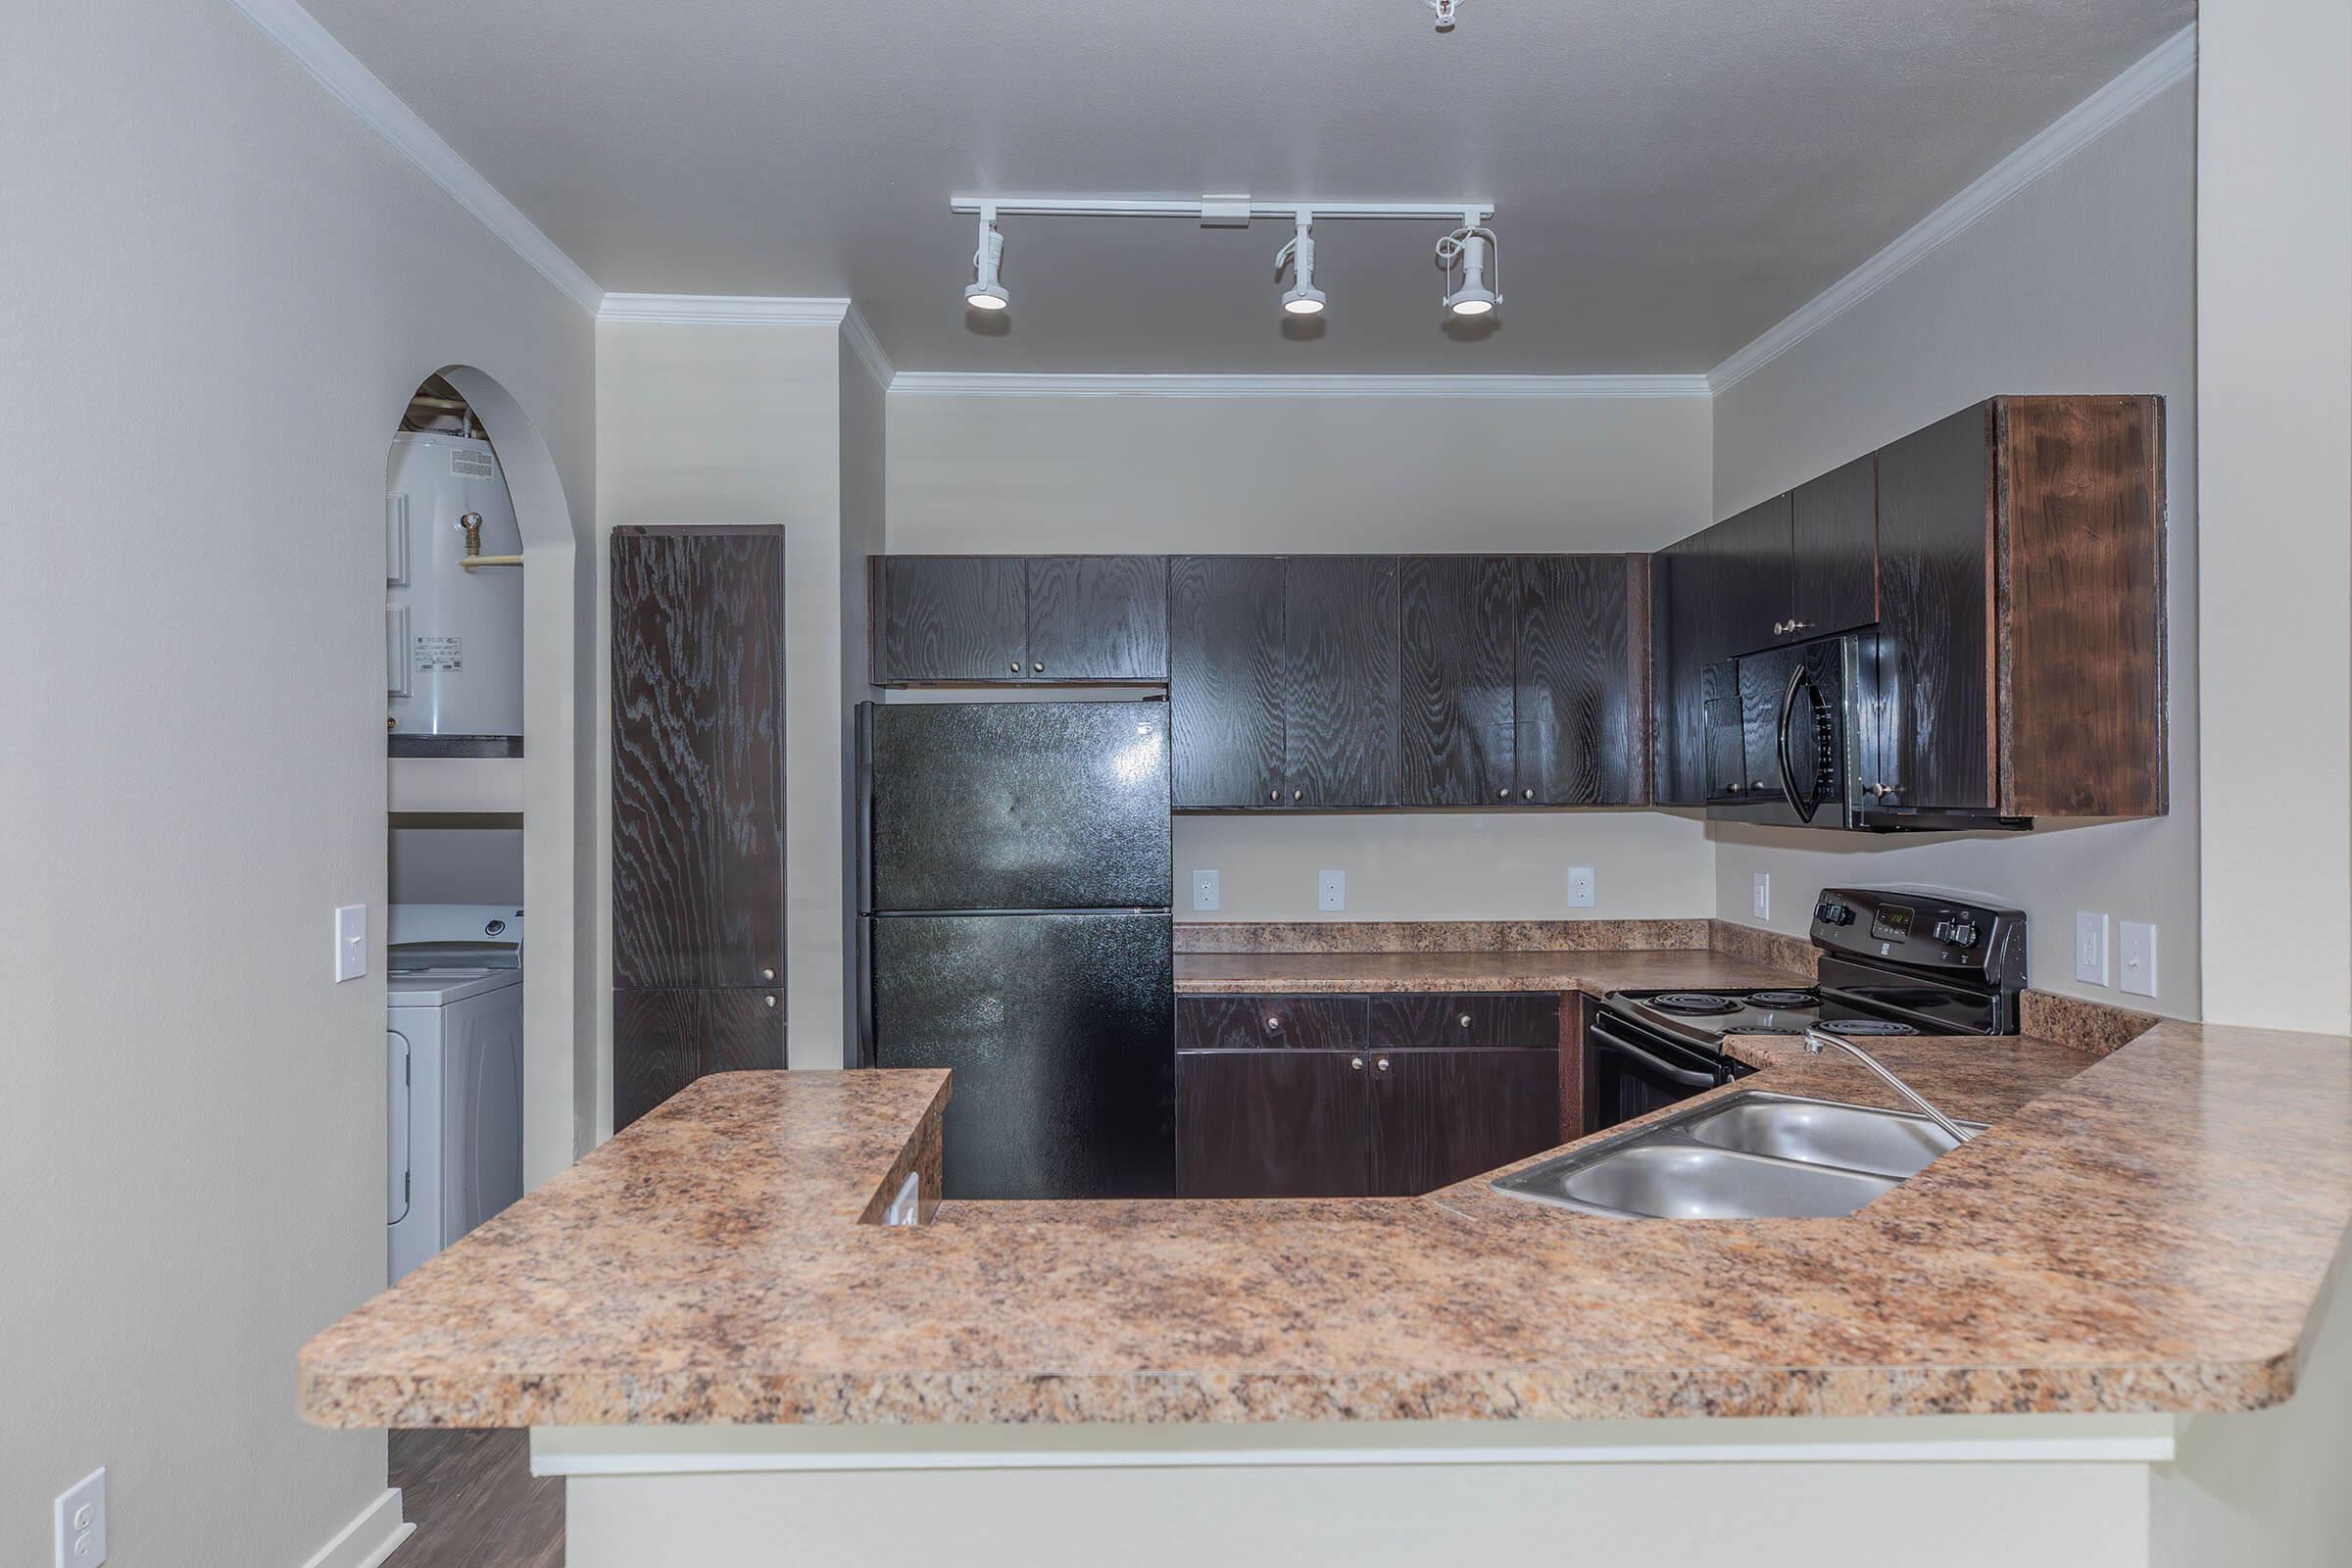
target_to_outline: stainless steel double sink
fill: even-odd
[[[1490,1185],[1507,1195],[1596,1214],[1624,1217],[1705,1219],[1838,1216],[1854,1212],[1957,1146],[1950,1137],[1923,1116],[1750,1089],[1609,1140],[1504,1175]],[[1982,1124],[1961,1123],[1974,1133]]]

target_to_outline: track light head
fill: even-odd
[[[1001,311],[1009,307],[1008,295],[998,276],[1004,240],[996,227],[995,208],[984,208],[980,219],[978,246],[974,258],[976,280],[965,288],[964,297],[968,308],[986,311]]]
[[[1274,262],[1278,277],[1285,266],[1296,264],[1295,284],[1280,297],[1283,310],[1293,316],[1313,316],[1323,314],[1328,297],[1313,282],[1315,244],[1311,231],[1312,212],[1302,209],[1296,216],[1295,237],[1278,251]]]
[[[1437,242],[1437,259],[1446,270],[1447,283],[1451,285],[1455,264],[1460,263],[1461,284],[1449,287],[1441,300],[1447,313],[1458,318],[1477,318],[1492,314],[1501,301],[1499,290],[1487,285],[1490,248],[1496,249],[1495,279],[1499,282],[1498,250],[1493,231],[1472,221]]]

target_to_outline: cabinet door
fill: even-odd
[[[1697,609],[1704,567],[1702,536],[1692,536],[1653,554],[1649,563],[1652,666],[1651,714],[1651,801],[1658,806],[1692,807],[1704,805],[1708,796],[1706,705],[1702,684],[1707,664],[1701,645],[1702,620]]]
[[[1515,561],[1500,556],[1405,557],[1397,565],[1400,613],[1398,717],[1398,804],[1410,806],[1490,806],[1518,799],[1514,784],[1514,675],[1518,589]]]
[[[1373,1192],[1373,1139],[1366,1054],[1359,1051],[1277,1050],[1182,1052],[1176,1057],[1178,1189],[1183,1196],[1200,1198],[1349,1197]]]
[[[1879,698],[1880,765],[1865,772],[1864,783],[1892,788],[1893,804],[1916,808],[1987,808],[1996,804],[1991,570],[1992,514],[1990,405],[1983,403],[1908,436],[1878,453],[1880,567]]]
[[[878,683],[1005,681],[1027,676],[1027,562],[1018,557],[875,557],[878,585],[873,610]]]
[[[1154,556],[1033,557],[1026,562],[1027,646],[1030,678],[1048,681],[1165,681],[1168,677],[1166,558]]]
[[[618,1131],[705,1074],[718,1071],[783,1068],[786,1061],[785,1026],[780,993],[761,989],[656,988],[613,991],[614,1129]]]
[[[784,968],[783,538],[780,530],[701,531],[628,528],[612,537],[612,897],[613,984],[622,987],[777,984]]]
[[[1169,564],[1169,697],[1171,712],[1173,804],[1178,809],[1268,806],[1282,799],[1284,770],[1284,561],[1278,557],[1178,557]]]
[[[1418,1196],[1555,1147],[1559,1128],[1559,1054],[1555,1040],[1541,1050],[1403,1050],[1375,1052],[1369,1074],[1377,1143],[1373,1193],[1377,1196]]]
[[[1783,640],[1800,640],[1862,627],[1878,620],[1877,471],[1875,455],[1869,455],[1796,488],[1791,497],[1792,624]]]
[[[1520,801],[1553,805],[1619,805],[1648,800],[1646,637],[1636,611],[1646,605],[1646,575],[1642,558],[1619,556],[1525,557],[1518,564],[1519,636],[1516,674],[1516,787]]]
[[[1293,557],[1287,562],[1285,630],[1285,804],[1316,808],[1379,807],[1394,804],[1397,795],[1398,586],[1395,558]]]
[[[1780,630],[1791,616],[1791,497],[1784,493],[1748,509],[1709,529],[1707,595],[1715,607],[1704,618],[1713,624],[1705,629],[1707,661],[1761,650],[1788,636]]]

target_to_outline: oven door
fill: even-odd
[[[1587,1087],[1584,1133],[1599,1132],[1681,1102],[1727,1083],[1749,1071],[1722,1056],[1704,1053],[1610,1012],[1595,1011],[1586,1026]]]

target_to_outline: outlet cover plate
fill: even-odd
[[[1592,866],[1572,866],[1568,868],[1566,904],[1570,907],[1593,907],[1595,901],[1595,878]]]
[[[2108,985],[2109,916],[2106,912],[2078,910],[2075,917],[2075,979],[2080,983],[2103,987]]]
[[[1192,890],[1192,908],[1197,911],[1216,911],[1220,909],[1221,896],[1219,873],[1217,869],[1201,869],[1191,872]]]
[[[1761,921],[1770,919],[1770,872],[1757,872],[1753,874],[1752,889],[1752,914],[1755,919]]]
[[[1317,906],[1319,911],[1328,912],[1343,911],[1346,906],[1345,889],[1346,879],[1344,870],[1324,869],[1318,871],[1317,886]]]
[[[2153,923],[2126,921],[2120,925],[2120,960],[2119,989],[2125,993],[2153,999],[2157,993],[2157,928]]]
[[[67,1492],[58,1495],[54,1504],[54,1544],[56,1568],[95,1568],[106,1560],[106,1470],[101,1466]]]

